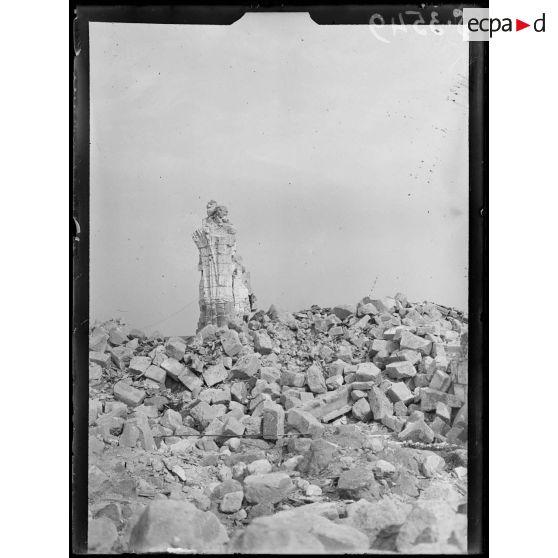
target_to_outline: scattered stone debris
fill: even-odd
[[[210,553],[357,553],[361,552],[466,553],[467,451],[467,317],[459,311],[430,303],[409,303],[404,295],[379,299],[365,297],[353,306],[317,307],[289,314],[273,306],[267,312],[244,307],[226,323],[218,306],[207,306],[201,329],[194,336],[163,338],[158,332],[150,335],[114,320],[96,324],[90,330],[89,423],[89,552],[101,553],[143,552]],[[210,323],[218,313],[221,324]]]

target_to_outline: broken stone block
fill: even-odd
[[[339,478],[338,483],[338,492],[341,497],[358,500],[362,498],[371,501],[378,499],[380,494],[379,485],[375,478],[373,471],[361,467],[357,467],[348,471],[344,471]]]
[[[164,413],[160,421],[160,424],[165,427],[170,428],[174,432],[179,428],[183,427],[182,417],[180,413],[171,409],[167,409]]]
[[[304,435],[309,435],[316,438],[322,435],[325,429],[318,419],[310,413],[299,408],[292,408],[287,413],[287,424],[295,429],[300,433]]]
[[[105,415],[98,418],[97,423],[99,429],[105,441],[110,441],[111,436],[118,436],[122,431],[124,423],[125,422],[123,418],[110,416],[111,415]]]
[[[266,474],[272,472],[272,466],[267,459],[261,459],[252,461],[247,467],[248,474]]]
[[[137,389],[128,384],[123,381],[118,381],[114,386],[113,391],[115,398],[125,403],[130,406],[134,406],[140,405],[145,398],[147,394],[142,390]]]
[[[211,421],[206,427],[203,432],[205,436],[209,436],[214,439],[218,439],[222,442],[221,438],[224,434],[224,430],[225,426],[221,419],[222,418],[217,417],[212,419]]]
[[[377,339],[373,339],[372,343],[369,350],[369,354],[372,356],[382,353],[388,356],[393,352],[399,349],[399,343],[394,341],[389,340]]]
[[[284,423],[285,411],[279,404],[272,403],[267,405],[263,411],[263,419],[262,423],[263,439],[276,440],[284,435]]]
[[[89,499],[96,495],[101,494],[105,492],[110,488],[111,484],[109,477],[98,467],[95,465],[90,465],[88,469],[88,491]]]
[[[434,362],[435,370],[440,370],[443,372],[448,372],[448,371],[451,361],[449,358],[445,357],[435,357]]]
[[[451,379],[449,375],[444,372],[440,370],[436,370],[433,375],[429,387],[432,389],[444,392],[447,392],[451,384]]]
[[[446,437],[448,432],[449,432],[450,428],[449,424],[441,418],[437,416],[430,424],[431,429],[437,434],[441,436]]]
[[[138,339],[141,341],[147,339],[147,335],[141,330],[137,329],[133,328],[135,329],[131,329],[128,335],[129,338],[134,339]]]
[[[116,346],[124,344],[128,342],[129,340],[128,336],[119,328],[112,328],[109,332],[109,340],[111,344]]]
[[[156,406],[152,405],[146,405],[146,400],[144,400],[144,403],[134,409],[134,413],[139,414],[143,414],[149,418],[158,418],[158,410]]]
[[[214,419],[225,414],[226,408],[222,405],[217,405],[211,406],[206,402],[202,401],[190,410],[190,416],[194,419],[196,424],[199,424],[202,429],[205,429],[211,422]]]
[[[282,386],[299,387],[303,387],[306,382],[306,378],[305,374],[296,372],[289,370],[284,370],[281,372],[280,383]]]
[[[459,384],[466,385],[468,384],[468,359],[458,359],[450,361],[450,370],[451,376],[453,381]]]
[[[358,391],[358,390],[367,392],[371,390],[372,388],[376,386],[375,382],[370,381],[372,382],[351,382],[351,388],[352,392],[356,390]]]
[[[166,371],[161,368],[157,366],[152,365],[147,368],[145,373],[145,377],[154,381],[160,384],[164,384],[166,379]]]
[[[366,535],[347,525],[340,525],[315,513],[293,510],[279,512],[272,516],[256,517],[244,531],[239,532],[233,540],[229,549],[230,552],[244,554],[273,554],[279,552],[286,554],[323,554],[346,553],[362,553],[367,551],[368,543]]]
[[[342,321],[344,321],[355,313],[355,308],[351,305],[342,305],[336,306],[332,309],[333,314],[338,317]]]
[[[393,382],[387,379],[383,379],[378,386],[385,394],[391,386]]]
[[[185,366],[177,360],[173,358],[168,358],[160,363],[160,367],[167,372],[168,376],[174,380],[178,381],[180,374],[185,370]]]
[[[150,428],[149,423],[147,416],[143,414],[138,414],[134,420],[136,425],[139,431],[139,439],[142,447],[147,451],[153,451],[157,449],[155,443],[152,432]]]
[[[427,356],[431,353],[432,349],[432,342],[422,338],[408,331],[402,331],[401,338],[399,343],[401,349],[409,349],[419,351],[423,356]]]
[[[93,352],[104,353],[106,349],[109,336],[100,328],[96,328],[90,335],[89,340],[89,350]]]
[[[105,414],[108,414],[112,416],[116,416],[126,418],[128,412],[128,408],[126,404],[119,401],[107,401],[105,404]]]
[[[376,478],[380,479],[387,478],[392,478],[396,474],[397,470],[395,466],[391,462],[381,459],[373,463],[373,470]]]
[[[352,409],[352,414],[355,419],[361,421],[367,421],[372,418],[372,414],[369,402],[364,398],[359,398],[357,402],[353,404]]]
[[[123,428],[122,433],[119,438],[119,445],[121,446],[135,448],[140,437],[140,432],[134,421],[129,421],[125,423]]]
[[[336,375],[343,375],[345,370],[348,366],[348,364],[342,360],[336,360],[336,361],[330,364],[327,368],[327,372],[329,377]]]
[[[226,420],[223,430],[223,434],[227,436],[237,436],[239,437],[243,435],[246,429],[245,425],[234,417],[231,417]]]
[[[408,413],[408,409],[405,404],[401,401],[397,401],[399,402],[394,403],[394,412],[396,416],[406,416]]]
[[[397,551],[405,554],[419,552],[426,554],[442,554],[466,552],[466,548],[461,549],[453,544],[447,545],[448,539],[453,536],[454,529],[457,524],[457,517],[464,514],[455,514],[450,505],[443,500],[426,500],[417,502],[401,527],[397,535],[395,546]],[[418,540],[422,544],[417,544]]]
[[[352,410],[352,404],[346,404],[339,408],[335,408],[328,412],[322,415],[321,418],[322,422],[328,423],[338,418],[339,418],[348,413]]]
[[[379,368],[374,364],[370,362],[365,362],[363,363],[359,363],[357,367],[355,380],[358,382],[369,382],[367,381],[375,382],[379,379],[381,372]]]
[[[416,420],[418,421],[408,422],[405,428],[398,435],[399,440],[403,441],[407,441],[427,443],[432,443],[436,437],[434,431],[422,420]]]
[[[203,512],[197,509],[195,505],[187,502],[175,500],[154,500],[147,507],[132,530],[130,538],[130,551],[135,553],[158,552],[168,552],[168,548],[182,548],[201,553],[222,553],[228,540],[227,532],[213,513],[209,511]]]
[[[353,389],[351,392],[351,400],[355,401],[355,402],[362,398],[366,398],[367,396],[367,392],[359,390],[360,389]]]
[[[413,379],[414,386],[422,388],[427,387],[429,386],[432,376],[429,374],[416,374]]]
[[[323,373],[319,366],[315,364],[311,365],[306,372],[306,382],[311,392],[316,393],[325,393],[328,391],[326,385]]]
[[[246,416],[242,419],[242,423],[246,426],[245,435],[251,437],[257,437],[262,435],[262,416]]]
[[[350,364],[352,361],[352,347],[348,345],[341,345],[336,353],[336,358]]]
[[[414,350],[406,349],[402,349],[392,354],[390,358],[394,361],[406,361],[410,362],[414,366],[420,364],[423,358],[419,352]],[[424,357],[425,359],[431,357]]]
[[[270,354],[273,349],[273,345],[271,340],[269,336],[266,332],[259,330],[261,331],[253,331],[252,335],[254,342],[254,350],[259,353],[263,355]]]
[[[327,333],[329,328],[331,324],[330,324],[324,319],[320,317],[316,317],[314,320],[314,327],[318,332]]]
[[[410,504],[403,502],[400,498],[389,496],[385,496],[380,501],[370,502],[362,499],[347,506],[347,523],[367,535],[372,548],[381,548],[382,537],[389,533],[397,534],[400,526],[404,523],[412,508]]]
[[[260,361],[260,356],[256,354],[248,354],[238,359],[238,360],[234,365],[231,371],[233,379],[249,379],[255,376],[259,371],[261,366]]]
[[[220,389],[215,389],[213,395],[212,402],[215,404],[224,404],[228,405],[231,400],[230,386],[225,385]]]
[[[236,382],[231,385],[231,398],[232,400],[242,404],[247,401],[248,391],[246,384],[243,382]]]
[[[346,331],[340,326],[333,326],[329,331],[329,336],[332,337],[340,337]]]
[[[468,386],[454,383],[452,387],[453,391],[453,393],[458,400],[462,403],[467,403],[468,399]]]
[[[406,360],[404,361],[394,362],[387,364],[385,371],[388,376],[392,379],[397,380],[403,380],[408,379],[416,375],[416,370],[412,363]]]
[[[136,350],[138,348],[139,344],[139,343],[138,339],[134,339],[130,341],[128,341],[125,345],[126,347],[132,349],[132,350]]]
[[[405,426],[406,422],[406,418],[399,416],[388,416],[390,417],[385,417],[381,419],[382,424],[391,430],[397,433],[401,432]]]
[[[244,489],[246,501],[252,504],[267,503],[278,503],[284,499],[294,490],[294,486],[291,481],[290,477],[285,472],[278,472],[274,473],[249,475],[244,480]]]
[[[112,549],[118,538],[118,533],[115,525],[108,517],[100,517],[96,519],[89,519],[88,524],[87,546],[88,552],[95,554],[102,554],[109,553]]]
[[[436,403],[436,415],[446,422],[449,422],[451,419],[451,408],[447,405],[441,401],[440,401]]]
[[[185,368],[179,373],[178,380],[191,392],[194,397],[196,397],[203,385],[202,379],[189,369]]]
[[[230,492],[224,495],[219,507],[220,511],[223,513],[234,513],[240,510],[242,506],[242,502],[244,497],[243,491],[238,491],[234,492]]]
[[[89,381],[99,381],[102,377],[102,369],[100,365],[94,363],[89,365]]]
[[[421,388],[420,393],[420,399],[421,411],[427,412],[430,411],[435,411],[436,403],[440,401],[452,408],[460,408],[463,404],[457,396],[429,388]]]
[[[111,358],[110,353],[103,353],[90,351],[89,354],[89,361],[92,363],[97,364],[103,368],[107,368],[110,362]]]
[[[226,354],[231,357],[235,356],[241,351],[243,347],[238,334],[236,330],[230,329],[223,334],[220,339],[223,349]]]
[[[249,410],[253,412],[256,408],[266,401],[271,401],[270,395],[266,394],[260,393],[249,401]]]
[[[406,404],[407,404],[413,401],[414,397],[412,393],[404,382],[393,382],[385,394],[394,402],[401,401]]]
[[[118,346],[111,349],[110,352],[111,358],[115,365],[121,370],[123,370],[129,365],[134,354],[132,349],[122,346]]]
[[[434,452],[426,451],[421,457],[420,461],[420,465],[421,473],[428,478],[434,477],[445,468],[445,460],[440,456]]]
[[[368,302],[364,304],[359,304],[357,312],[358,317],[359,316],[370,315],[375,315],[379,313],[379,311],[373,303],[369,302]]]
[[[222,364],[218,364],[208,367],[202,374],[202,375],[207,386],[210,387],[219,383],[227,379],[229,373]]]
[[[165,351],[169,358],[173,358],[179,361],[184,357],[186,349],[186,344],[182,340],[178,339],[170,339],[165,346]]]
[[[294,407],[298,407],[303,404],[300,399],[294,395],[289,393],[284,393],[286,394],[281,395],[281,403],[286,412]]]
[[[344,382],[344,378],[341,376],[332,376],[328,378],[325,382],[327,389],[332,391],[336,390],[342,386]]]
[[[432,348],[431,352],[432,356],[436,357],[440,356],[441,357],[445,357],[446,355],[446,346],[444,343],[440,342],[434,342],[432,346]]]
[[[369,393],[369,402],[372,415],[375,421],[381,421],[384,417],[389,417],[393,415],[393,404],[379,387],[372,387]]]
[[[423,412],[419,410],[415,409],[411,411],[410,412],[409,421],[412,422],[418,420],[424,420],[425,416]]]
[[[380,299],[374,299],[370,302],[378,309],[378,311],[382,313],[384,312],[390,314],[394,312],[396,307],[396,302],[394,298],[388,297],[384,297]]]
[[[322,394],[318,395],[313,399],[303,405],[303,409],[318,418],[323,418],[326,416],[341,416],[338,414],[336,415],[337,411],[343,409],[341,413],[342,414],[350,412],[351,408],[350,389],[347,387],[342,387],[334,391],[331,391],[326,394]]]
[[[369,315],[365,315],[352,327],[354,327],[358,329],[365,329],[368,324],[370,321],[370,317]]]
[[[98,416],[101,415],[103,406],[101,401],[97,399],[90,399],[89,402],[88,417],[89,425],[93,425],[97,419]]]
[[[151,358],[144,356],[136,356],[131,359],[129,366],[129,371],[134,374],[144,374],[151,365]]]
[[[338,450],[337,446],[322,439],[312,440],[309,448],[304,454],[297,466],[297,470],[304,473],[312,475],[317,475],[327,470],[328,468],[338,455]]]
[[[278,383],[280,379],[281,373],[279,369],[275,367],[271,366],[267,366],[260,369],[260,378],[265,381],[269,383]]]

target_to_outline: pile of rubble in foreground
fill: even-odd
[[[90,330],[89,409],[89,551],[99,552],[371,553],[389,551],[408,553],[466,553],[467,425],[467,318],[459,312],[430,303],[410,304],[400,293],[394,298],[362,299],[356,307],[313,308],[293,314],[272,308],[251,314],[249,321],[232,321],[227,329],[208,325],[193,337],[164,339],[157,333],[150,336],[111,320]]]

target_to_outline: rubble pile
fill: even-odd
[[[411,304],[403,294],[379,299],[365,297],[355,306],[316,307],[292,314],[273,307],[230,319],[226,326],[206,325],[195,336],[163,338],[157,331],[149,336],[116,320],[95,325],[90,331],[89,406],[89,549],[93,552],[140,552],[175,551],[261,553],[331,553],[389,551],[408,553],[466,553],[467,427],[467,315],[432,303]]]

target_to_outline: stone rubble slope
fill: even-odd
[[[251,313],[248,321],[232,320],[227,327],[206,326],[194,336],[164,338],[156,332],[149,336],[114,319],[94,326],[90,330],[89,401],[89,551],[94,552],[137,552],[190,551],[206,553],[349,553],[390,551],[408,553],[466,553],[467,435],[467,315],[433,303],[410,304],[403,294],[377,299],[365,297],[355,306],[316,307],[292,314],[273,307]]]

